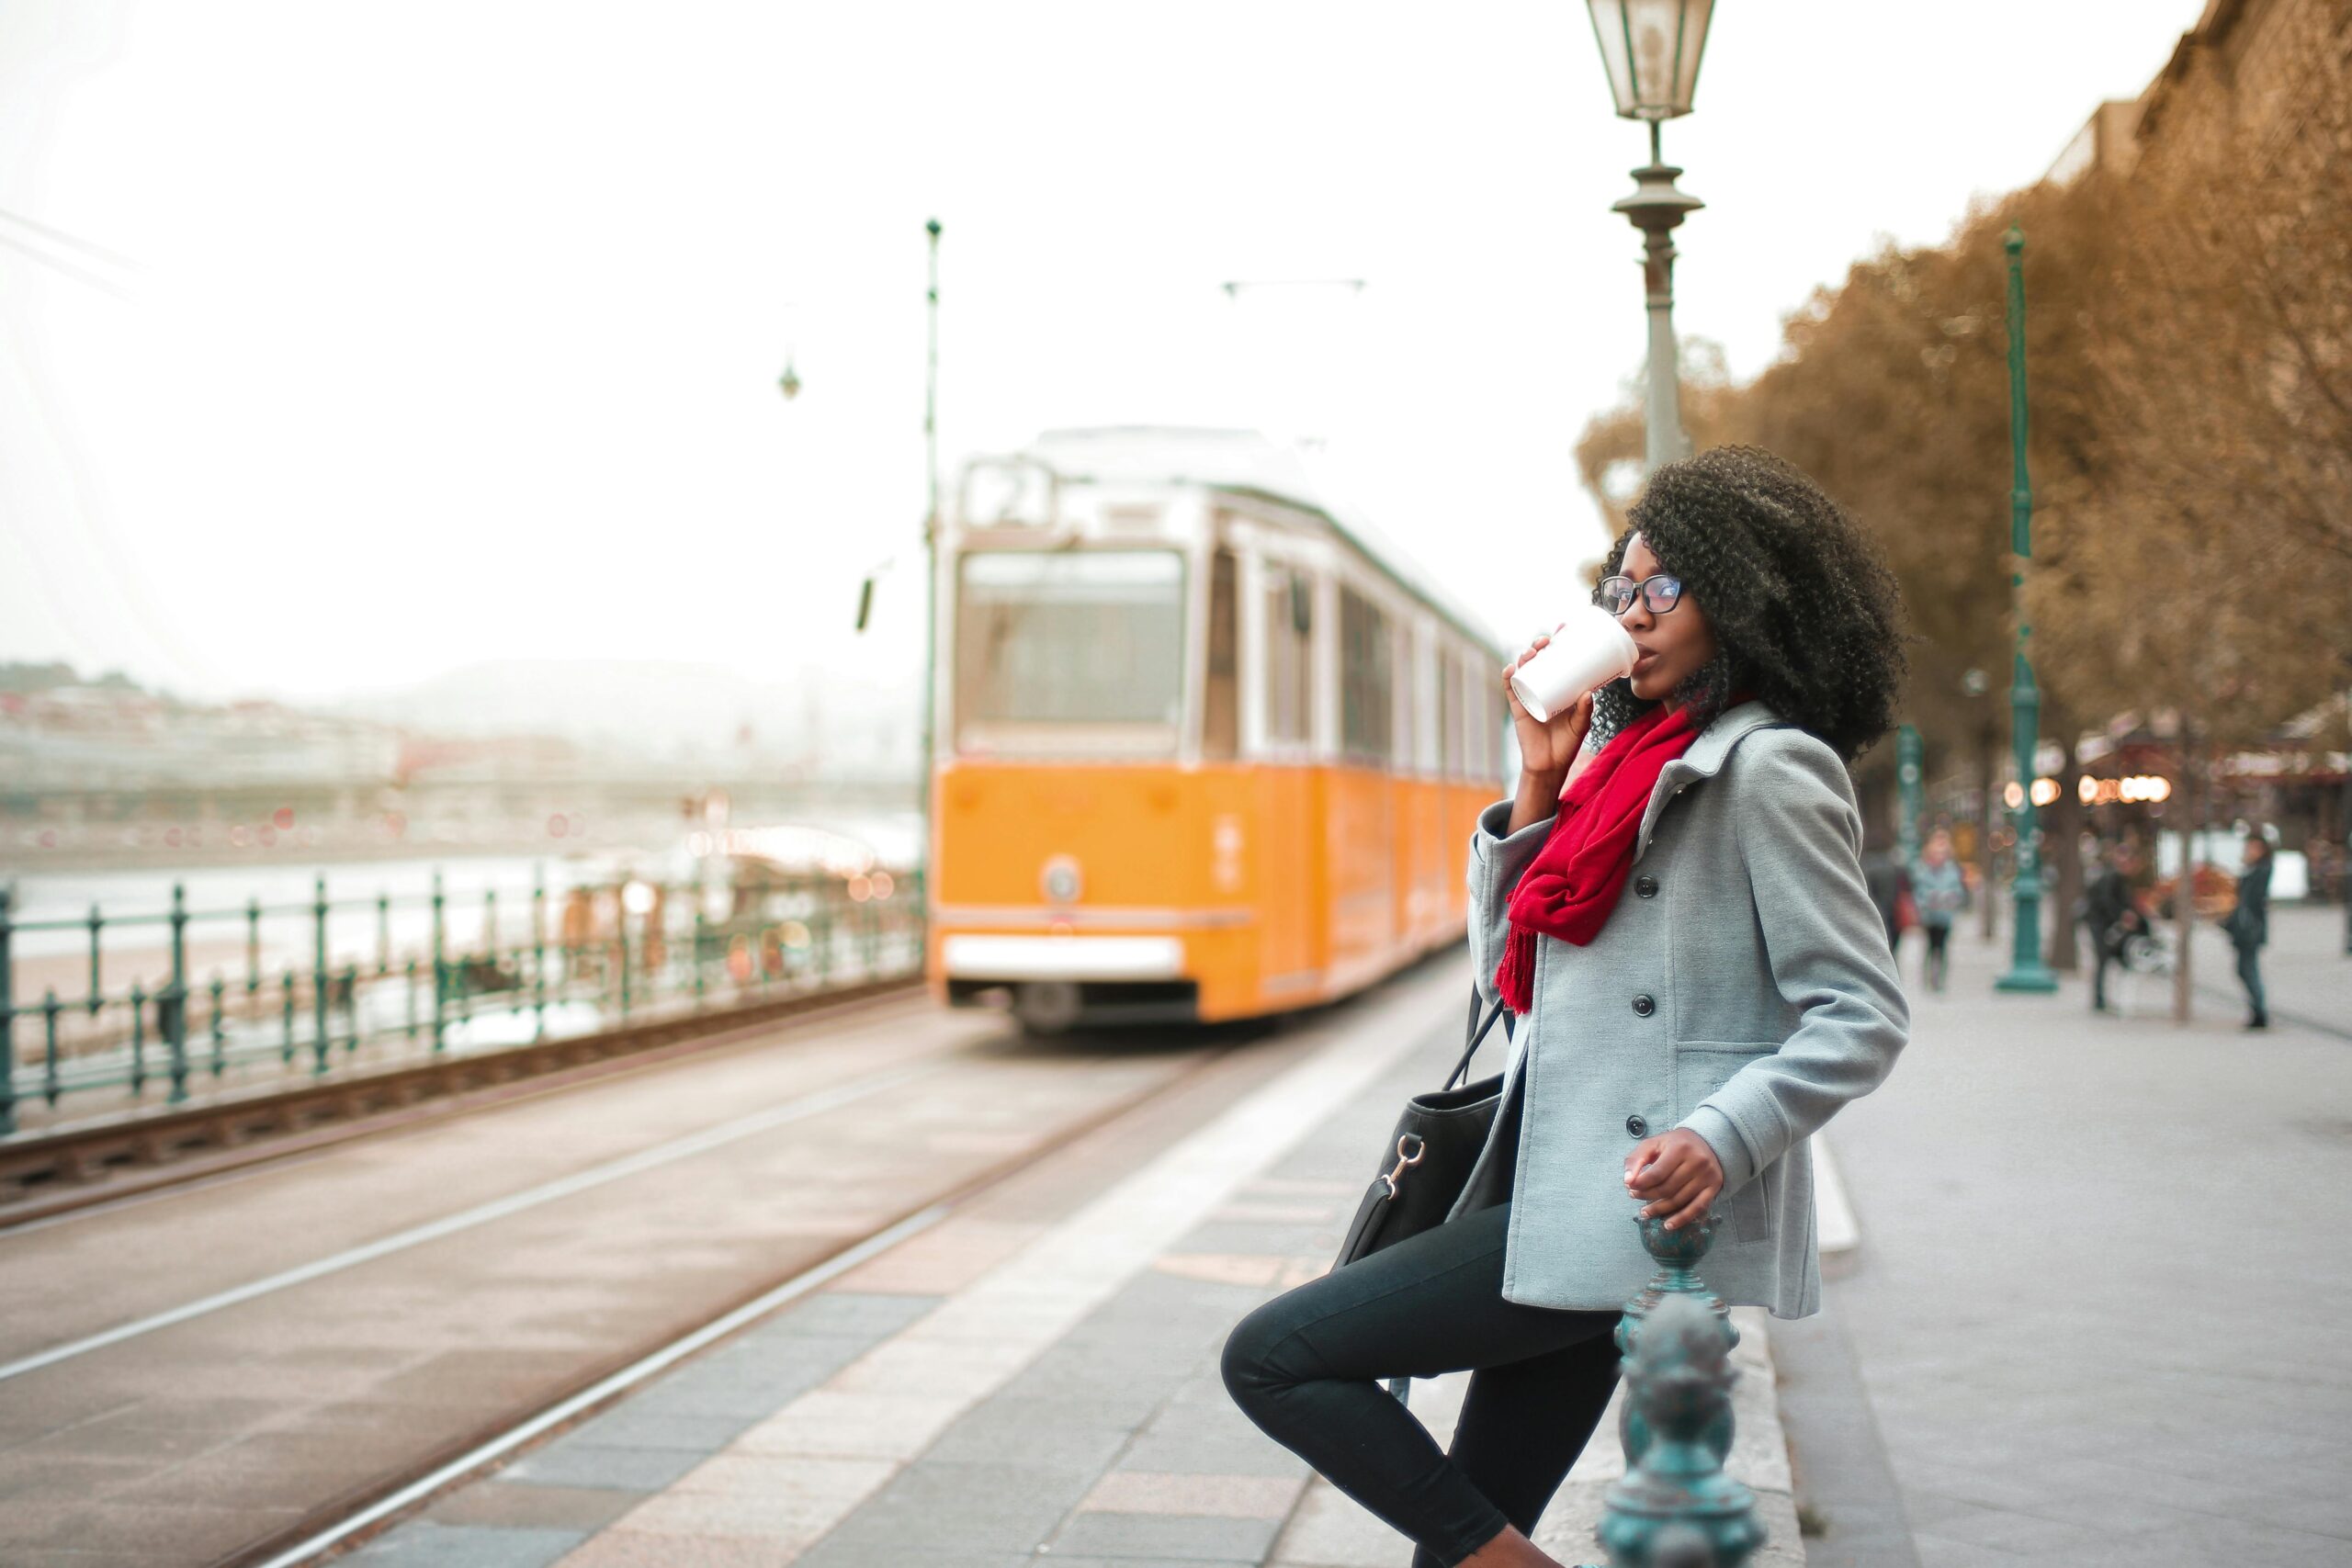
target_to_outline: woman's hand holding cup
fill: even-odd
[[[1502,678],[1525,775],[1550,783],[1555,794],[1570,771],[1589,730],[1592,715],[1592,695],[1589,691],[1568,707],[1554,713],[1548,720],[1538,720],[1529,712],[1511,682],[1518,670],[1550,644],[1550,634],[1537,636],[1523,653],[1503,670]]]

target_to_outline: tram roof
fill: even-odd
[[[1397,584],[1498,657],[1503,648],[1486,623],[1437,585],[1428,570],[1381,533],[1349,498],[1317,455],[1250,429],[1159,426],[1071,427],[1044,432],[1021,455],[1041,462],[1064,481],[1191,484],[1220,491],[1271,500],[1314,514]]]

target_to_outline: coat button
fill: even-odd
[[[1647,1017],[1654,1011],[1655,1006],[1654,998],[1649,994],[1637,994],[1632,1000],[1633,1010],[1638,1015]]]
[[[1642,874],[1635,879],[1634,889],[1638,897],[1645,898],[1654,897],[1657,891],[1658,885],[1655,877],[1647,874]]]
[[[1646,1120],[1637,1114],[1628,1116],[1625,1124],[1627,1132],[1634,1137],[1639,1139],[1646,1134]]]

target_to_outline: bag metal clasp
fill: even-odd
[[[1398,1194],[1399,1187],[1398,1179],[1407,1168],[1419,1162],[1426,1153],[1425,1141],[1414,1134],[1407,1134],[1400,1136],[1397,1144],[1398,1162],[1393,1169],[1381,1175],[1381,1179],[1386,1184],[1388,1200],[1393,1201]],[[1408,1145],[1413,1145],[1408,1154]]]

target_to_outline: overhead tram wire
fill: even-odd
[[[102,272],[54,254],[40,245],[0,229],[0,246],[5,246],[68,276],[118,299],[128,299],[132,297],[126,288]],[[14,224],[54,246],[62,246],[121,271],[134,273],[141,270],[139,263],[121,254],[54,227],[0,208],[0,223]]]

